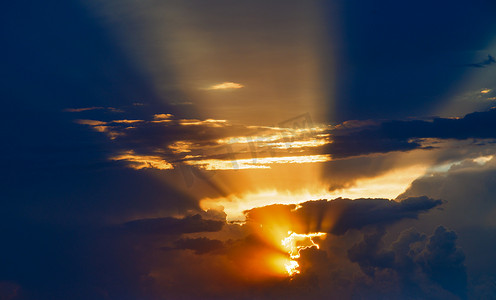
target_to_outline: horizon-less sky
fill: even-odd
[[[496,297],[496,249],[495,156],[496,122],[496,4],[493,0],[461,1],[324,1],[130,0],[12,1],[2,5],[0,35],[2,123],[0,227],[4,240],[0,249],[0,299],[490,299]]]

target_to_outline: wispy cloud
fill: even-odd
[[[74,121],[78,124],[85,125],[96,126],[105,125],[108,123],[106,122],[97,120],[79,119]]]
[[[263,157],[255,159],[238,159],[230,161],[228,160],[214,159],[200,160],[196,160],[187,161],[188,164],[196,165],[206,170],[226,170],[249,169],[269,169],[271,164],[291,164],[314,163],[330,161],[331,159],[330,155],[301,155],[299,156],[269,157]]]
[[[127,161],[131,168],[139,170],[139,169],[152,168],[162,170],[169,169],[173,169],[172,165],[160,157],[151,155],[138,155],[133,152],[135,151],[127,151],[124,153],[110,158],[111,160],[120,161]]]
[[[120,109],[112,107],[85,107],[81,108],[67,108],[62,111],[69,112],[76,112],[74,113],[80,112],[96,110],[105,110],[105,109],[111,112],[118,113],[120,113],[125,112],[121,109]]]
[[[134,123],[143,122],[143,120],[132,120],[125,119],[121,120],[114,120],[111,122],[115,123],[119,123],[130,124]]]
[[[156,121],[157,120],[170,119],[174,116],[172,114],[168,114],[162,113],[160,114],[154,114],[153,117]]]
[[[222,83],[213,85],[206,89],[211,90],[217,90],[234,89],[239,89],[245,87],[242,84],[233,82],[224,82]]]
[[[179,120],[179,124],[185,126],[197,125],[215,126],[213,127],[220,126],[227,124],[227,121],[225,120],[208,119],[204,120],[190,119],[181,119],[183,120]]]
[[[494,57],[490,55],[488,55],[487,59],[481,61],[477,63],[469,64],[466,66],[479,68],[483,68],[485,67],[496,63],[496,61]]]
[[[83,108],[68,108],[63,110],[66,112],[80,112],[94,110],[106,109],[103,107],[85,107]]]

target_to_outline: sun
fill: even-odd
[[[304,234],[299,234],[288,230],[288,236],[281,241],[282,245],[288,253],[291,259],[290,261],[285,264],[286,271],[288,272],[289,276],[292,276],[300,273],[299,269],[299,265],[296,259],[300,258],[300,251],[306,249],[314,247],[318,249],[320,248],[319,244],[312,239],[316,237],[322,238],[326,236],[326,233],[320,232]]]

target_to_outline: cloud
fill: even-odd
[[[123,110],[112,107],[85,107],[81,108],[67,108],[62,111],[69,112],[81,112],[97,110],[105,110],[105,109],[111,112],[118,113],[122,113],[123,111]]]
[[[472,159],[468,159],[450,167],[446,171],[419,178],[412,183],[410,188],[398,198],[410,197],[422,194],[432,197],[440,197],[446,201],[442,210],[433,210],[422,216],[422,222],[415,225],[418,229],[423,231],[427,228],[441,224],[456,231],[457,237],[457,242],[463,250],[466,257],[465,262],[467,275],[469,283],[467,287],[470,299],[481,299],[488,295],[494,295],[496,291],[494,284],[494,270],[496,266],[493,259],[493,255],[496,250],[496,222],[494,222],[494,215],[496,211],[496,204],[494,197],[496,190],[494,183],[496,176],[496,163],[493,158],[481,165]],[[449,256],[446,252],[443,256]]]
[[[496,108],[488,111],[471,113],[461,118],[435,118],[424,120],[351,121],[332,127],[290,128],[234,125],[224,120],[204,119],[176,119],[170,114],[154,114],[152,120],[142,120],[128,119],[108,121],[92,120],[75,120],[80,124],[88,125],[96,131],[105,133],[114,142],[113,146],[117,148],[112,158],[124,159],[124,155],[132,152],[135,157],[128,157],[132,168],[140,160],[139,168],[173,169],[168,164],[186,164],[206,170],[222,170],[271,168],[276,164],[284,165],[292,163],[319,163],[355,157],[396,152],[407,152],[418,149],[432,150],[436,147],[452,147],[448,144],[436,143],[438,141],[453,139],[457,140],[480,139],[488,140],[496,138],[496,134],[491,128],[496,126]],[[333,188],[350,187],[351,181],[341,182],[334,178]]]
[[[146,218],[126,222],[118,226],[111,225],[86,228],[75,235],[68,229],[69,242],[59,239],[45,244],[48,252],[56,245],[59,253],[71,253],[62,260],[64,268],[53,264],[51,268],[65,277],[84,264],[84,271],[76,274],[74,280],[81,289],[83,297],[94,299],[108,297],[112,299],[157,299],[170,298],[193,299],[307,299],[336,298],[343,299],[342,295],[371,295],[364,292],[364,287],[387,285],[391,278],[381,277],[379,270],[372,278],[366,279],[360,268],[350,261],[346,251],[356,243],[352,235],[366,233],[368,229],[388,226],[404,218],[414,217],[438,202],[431,200],[413,198],[403,204],[384,199],[343,200],[335,207],[326,202],[310,201],[295,211],[292,205],[275,207],[259,208],[269,214],[261,226],[226,224],[223,215],[212,212],[201,216]],[[293,216],[295,220],[313,215],[316,220],[320,218],[319,209],[323,209],[324,217],[332,216],[326,211],[334,211],[336,216],[342,214],[351,221],[345,225],[349,229],[344,233],[332,230],[328,242],[320,241],[321,249],[303,250],[301,258],[302,276],[291,279],[282,273],[274,273],[274,267],[285,261],[287,254],[257,234],[269,230],[271,225],[281,221],[279,211]],[[73,290],[72,282],[60,281],[56,289],[61,299]],[[386,289],[376,292],[377,298],[386,298],[393,293]],[[396,215],[383,222],[374,217],[377,212],[379,216]],[[48,290],[43,293],[35,291],[36,295],[54,295]],[[302,228],[314,229],[311,224],[303,222]],[[37,236],[33,231],[23,236]],[[343,252],[331,247],[343,247]],[[140,204],[144,201],[138,196]],[[33,275],[24,275],[29,279]],[[32,291],[31,285],[26,290]]]
[[[400,221],[413,220],[418,223],[418,215],[427,213],[440,205],[441,201],[424,197],[410,198],[404,202],[397,202],[384,199],[343,199],[311,201],[300,204],[297,208],[293,205],[275,205],[248,210],[247,225],[254,230],[260,230],[266,235],[285,222],[281,220],[288,220],[289,230],[303,233],[320,231],[329,233],[325,240],[319,239],[320,249],[312,248],[301,250],[300,266],[301,274],[293,278],[288,284],[280,283],[279,288],[270,287],[278,292],[276,298],[291,297],[295,299],[321,298],[342,299],[418,299],[453,299],[465,297],[467,284],[464,256],[457,244],[457,235],[452,231],[439,226],[430,237],[413,229],[405,229]],[[403,228],[397,236],[389,230],[393,225]],[[452,281],[444,280],[440,273],[450,277]]]
[[[351,229],[359,229],[368,225],[385,225],[393,223],[406,218],[417,218],[420,213],[425,212],[433,208],[442,204],[442,200],[436,200],[425,197],[411,197],[400,202],[384,199],[358,199],[354,200],[344,199],[337,199],[338,201],[334,203],[332,201],[328,203],[328,209],[332,211],[332,209],[339,211],[340,213],[330,232],[334,234],[342,234]],[[316,202],[314,207],[310,206],[307,208],[313,210],[320,209]],[[300,213],[304,213],[306,207],[302,205],[304,210]],[[330,208],[334,205],[334,208]]]
[[[370,234],[364,235],[363,241],[356,244],[348,250],[348,256],[352,262],[357,262],[364,273],[370,276],[374,276],[376,268],[383,269],[388,268],[392,268],[395,258],[393,252],[387,251],[381,251],[384,246],[382,243],[382,238],[384,234],[384,230],[382,229]]]
[[[225,160],[217,159],[195,160],[188,161],[189,164],[196,165],[201,167],[206,170],[226,170],[257,169],[267,169],[274,164],[291,164],[314,163],[325,162],[331,159],[329,155],[300,155],[298,156],[289,156],[267,157],[240,159]]]
[[[163,170],[176,168],[173,166],[182,164],[208,170],[258,169],[263,168],[269,169],[274,164],[312,163],[325,162],[331,159],[328,155],[318,153],[321,148],[329,142],[329,136],[325,133],[326,127],[316,128],[291,128],[239,125],[233,125],[225,120],[205,119],[177,119],[171,114],[162,113],[153,115],[153,120],[126,119],[109,121],[91,120],[75,120],[76,123],[90,126],[93,130],[104,133],[113,141],[113,146],[119,149],[108,159],[115,160],[124,160],[130,162],[129,167],[136,169],[152,168]]]
[[[154,114],[153,117],[155,120],[163,120],[170,119],[174,116],[171,114],[167,114],[163,113],[161,114]]]
[[[187,119],[182,119],[178,121],[180,125],[186,126],[197,125],[203,125],[216,127],[220,127],[227,123],[227,121],[225,120],[205,119],[207,120]]]
[[[80,120],[75,120],[76,123],[84,125],[96,126],[105,125],[107,124],[107,122],[95,120],[91,120],[79,119]]]
[[[457,245],[457,234],[439,225],[431,236],[427,239],[425,235],[419,233],[412,229],[405,230],[399,236],[396,241],[392,243],[390,247],[386,247],[383,241],[385,230],[381,228],[373,232],[364,234],[363,240],[351,247],[348,251],[348,256],[352,262],[358,263],[362,271],[370,277],[375,277],[378,272],[389,269],[395,272],[398,276],[405,294],[412,294],[422,298],[422,294],[429,293],[427,289],[432,289],[426,282],[426,278],[441,288],[453,294],[452,296],[442,291],[433,291],[445,295],[440,298],[457,296],[464,300],[467,295],[467,277],[465,265],[465,256]]]
[[[357,199],[353,200],[340,198],[332,200],[321,200],[309,201],[295,205],[274,205],[256,208],[246,211],[247,221],[262,224],[267,221],[266,215],[271,216],[271,215],[284,216],[288,220],[292,220],[290,230],[299,233],[322,232],[327,232],[336,235],[343,235],[348,231],[354,229],[359,229],[369,226],[382,226],[389,225],[404,219],[416,219],[420,213],[424,213],[442,204],[442,200],[436,200],[426,197],[410,197],[400,202],[386,199]]]
[[[108,278],[119,278],[120,282],[128,280],[130,284],[125,289],[128,295],[145,295],[160,299],[165,295],[176,298],[193,299],[200,297],[204,299],[267,299],[282,298],[301,299],[329,297],[339,298],[344,294],[359,294],[356,290],[361,290],[353,284],[361,284],[362,274],[347,257],[346,252],[342,255],[328,248],[328,246],[343,243],[334,239],[320,249],[310,248],[302,251],[301,264],[305,269],[301,277],[289,278],[274,268],[286,259],[287,253],[258,234],[270,229],[272,220],[277,223],[281,215],[274,212],[284,212],[298,219],[318,211],[308,209],[307,205],[318,204],[320,208],[335,210],[337,214],[344,213],[347,218],[353,215],[356,220],[386,209],[390,215],[398,214],[397,219],[412,217],[431,206],[435,206],[436,201],[419,198],[413,198],[398,206],[385,199],[360,199],[353,205],[354,200],[342,199],[344,206],[349,206],[357,214],[350,214],[348,209],[341,210],[328,207],[329,203],[309,201],[296,210],[291,205],[260,208],[256,210],[267,213],[269,218],[264,220],[263,226],[225,224],[224,215],[215,220],[208,220],[198,215],[181,218],[171,218],[143,219],[124,223],[116,236],[114,230],[98,239],[103,243],[95,254],[103,261],[113,261],[110,265],[106,262],[103,274],[101,265],[99,274],[91,278],[91,282]],[[375,229],[396,222],[391,219],[385,222],[379,222],[370,215],[366,224],[349,224],[349,229],[357,228],[370,225]],[[339,255],[339,262],[345,265],[347,271],[352,273],[351,277],[335,267],[335,255]],[[351,232],[348,231],[332,237],[344,241]],[[134,257],[130,265],[124,264],[126,257]],[[374,284],[379,284],[384,278],[373,278]],[[231,232],[232,238],[221,237],[223,233]],[[117,254],[118,259],[109,259]],[[381,295],[390,295],[387,290]],[[194,281],[195,289],[190,289]],[[368,206],[367,201],[371,201],[372,205]],[[119,269],[119,275],[113,274]],[[389,206],[402,208],[388,208]]]
[[[480,61],[482,62],[470,64],[466,65],[466,66],[478,68],[483,68],[496,63],[496,61],[493,56],[492,57],[489,53],[487,59]]]
[[[143,120],[133,120],[124,119],[120,120],[114,120],[110,122],[113,123],[120,123],[131,124],[136,123],[143,122]]]
[[[80,112],[94,110],[105,109],[105,107],[87,107],[85,108],[70,108],[64,109],[64,111],[69,112]]]
[[[109,158],[112,160],[119,161],[124,161],[129,162],[129,166],[134,169],[138,170],[146,168],[152,168],[162,170],[174,169],[173,165],[158,156],[144,155],[137,155],[131,150],[121,154]]]
[[[193,250],[195,254],[200,255],[214,252],[219,254],[224,248],[224,243],[219,240],[214,240],[203,237],[198,238],[190,238],[180,239],[175,242],[175,249],[182,250]],[[172,248],[166,248],[166,251]]]
[[[218,90],[235,89],[239,89],[245,87],[242,84],[233,82],[224,82],[222,83],[213,85],[208,88],[210,90]]]
[[[224,221],[203,219],[200,214],[189,216],[182,218],[167,217],[161,218],[141,219],[127,222],[122,226],[127,231],[135,233],[150,234],[178,235],[187,233],[212,232],[220,231],[225,223]]]
[[[496,132],[492,129],[496,127],[496,109],[492,109],[487,111],[470,113],[461,118],[434,118],[431,120],[410,120],[388,121],[360,124],[351,128],[341,126],[331,131],[331,135],[332,143],[326,145],[326,152],[330,154],[334,157],[345,157],[378,153],[385,153],[393,151],[407,151],[424,148],[422,139],[434,138],[441,139],[454,139],[458,140],[471,139],[491,139],[496,138]]]
[[[424,272],[434,281],[438,283],[444,288],[463,298],[466,298],[467,278],[464,262],[465,256],[456,245],[456,241],[458,237],[455,232],[446,230],[443,226],[439,226],[429,240],[424,250],[419,255],[418,261],[421,265]]]

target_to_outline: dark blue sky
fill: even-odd
[[[339,52],[337,79],[338,96],[336,100],[337,108],[334,115],[340,120],[378,118],[395,118],[428,116],[436,113],[437,106],[450,101],[454,88],[462,83],[466,75],[472,71],[468,65],[486,60],[488,54],[494,55],[494,34],[496,22],[493,16],[496,9],[496,3],[490,0],[466,1],[412,1],[402,2],[383,0],[379,1],[343,1],[340,6],[343,12],[339,15],[342,25],[339,34],[343,42],[338,44]]]

